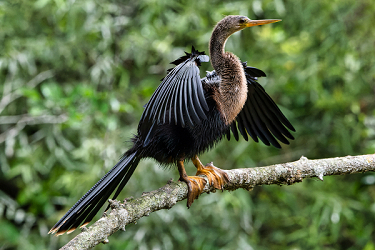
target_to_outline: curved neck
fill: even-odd
[[[209,46],[210,53],[211,59],[211,63],[216,72],[220,75],[223,61],[225,60],[225,52],[224,47],[225,49],[225,44],[229,36],[221,32],[221,30],[217,28],[215,28],[211,36]]]
[[[210,40],[210,51],[211,63],[216,72],[221,78],[218,91],[213,97],[216,102],[226,124],[230,124],[242,109],[247,97],[247,87],[245,74],[241,62],[235,55],[224,50],[225,44],[230,34],[223,32],[223,30],[217,27],[215,27]]]

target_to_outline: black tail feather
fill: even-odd
[[[120,161],[101,179],[65,214],[52,228],[48,233],[56,233],[59,235],[66,232],[70,233],[80,226],[89,223],[114,191],[118,187],[113,199],[115,199],[128,181],[138,164],[139,160],[137,156],[137,152],[128,155],[124,155]]]

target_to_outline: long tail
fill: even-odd
[[[72,232],[81,225],[81,227],[89,223],[117,187],[117,190],[112,198],[115,199],[126,184],[133,173],[138,164],[140,159],[136,152],[128,155],[125,154],[117,164],[103,177],[60,219],[52,228],[48,233],[55,233],[58,235],[64,234],[65,232],[70,233]]]

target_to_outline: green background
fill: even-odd
[[[264,70],[268,77],[259,80],[296,128],[295,141],[280,150],[252,142],[223,140],[215,149],[201,156],[202,163],[212,162],[224,169],[253,167],[298,160],[302,155],[311,158],[321,158],[374,153],[375,147],[375,27],[375,0],[324,1],[284,0],[247,1],[155,0],[122,1],[98,0],[78,1],[48,0],[28,1],[2,0],[0,7],[0,249],[56,249],[73,238],[74,234],[57,237],[46,234],[57,220],[116,163],[120,156],[130,145],[128,141],[135,132],[143,107],[170,67],[169,63],[192,48],[208,51],[208,42],[214,24],[228,14],[242,14],[252,19],[281,18],[282,22],[243,30],[229,39],[225,47],[250,65]],[[203,195],[188,210],[182,201],[171,209],[154,213],[110,237],[108,245],[98,245],[96,249],[354,249],[375,250],[375,176],[372,172],[357,175],[325,177],[324,183],[314,178],[292,186],[262,186],[248,192],[244,190]],[[161,169],[154,161],[148,160],[141,163],[119,198],[138,197],[144,192],[159,188],[171,178],[178,179],[177,169]],[[213,70],[207,62],[200,68],[203,77],[205,70]],[[195,169],[191,163],[187,167],[188,173],[193,174]]]

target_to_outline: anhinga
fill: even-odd
[[[188,185],[188,195],[187,206],[190,207],[193,202],[201,193],[206,182],[199,174],[207,175],[208,181],[220,190],[228,180],[226,173],[218,168],[208,165],[204,166],[198,159],[198,155],[211,148],[225,136],[229,139],[231,130],[237,141],[240,133],[247,140],[249,134],[254,141],[258,142],[258,137],[263,143],[281,148],[277,140],[289,145],[288,139],[294,139],[289,130],[296,131],[262,87],[257,81],[257,77],[265,76],[265,72],[242,63],[234,54],[223,51],[226,41],[230,35],[247,27],[272,23],[281,21],[277,19],[261,20],[251,20],[244,16],[227,16],[215,25],[209,44],[211,60],[214,71],[208,72],[205,78],[201,79],[198,66],[203,62],[208,62],[208,56],[194,49],[189,53],[173,62],[176,66],[170,70],[146,105],[138,126],[137,135],[132,139],[133,147],[126,152],[115,166],[78,201],[56,224],[49,233],[61,234],[74,231],[79,226],[88,224],[117,187],[113,199],[115,199],[126,184],[142,158],[152,158],[164,165],[176,164],[178,168],[181,180]],[[187,176],[183,163],[190,158],[198,170],[196,176]]]

